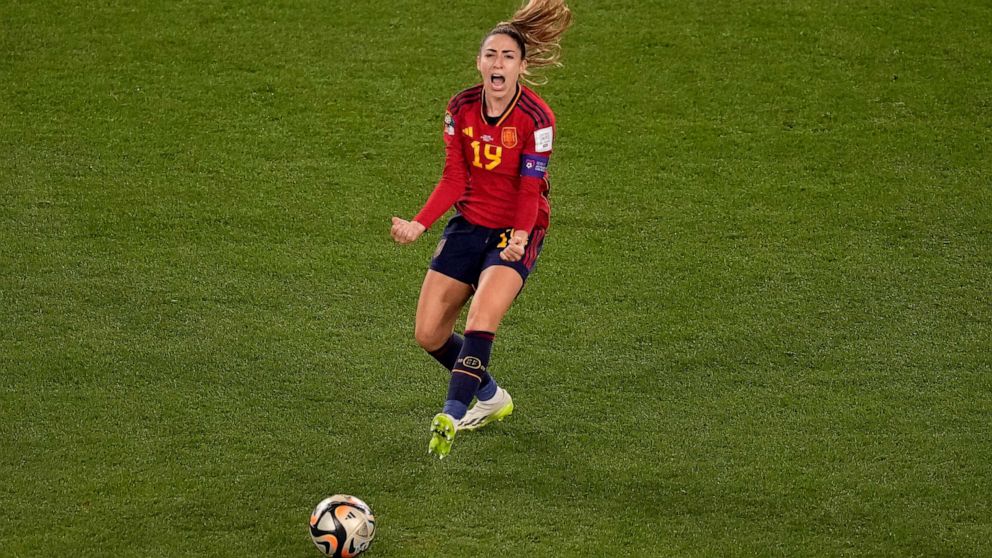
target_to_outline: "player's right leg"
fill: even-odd
[[[451,343],[456,343],[452,339],[454,326],[464,305],[472,293],[472,286],[433,270],[428,270],[423,283],[417,308],[415,323],[415,339],[422,348],[437,359],[450,370],[460,349],[460,342],[457,347],[445,347]],[[454,353],[451,364],[446,364],[445,354],[440,352],[445,348]]]
[[[462,308],[472,293],[472,286],[434,270],[429,270],[424,280],[418,302],[415,329],[415,338],[422,347],[449,369],[453,367],[461,347],[460,337],[453,333],[453,329]],[[447,414],[439,413],[431,421],[431,438],[428,451],[443,458],[449,453],[455,436],[457,419]]]

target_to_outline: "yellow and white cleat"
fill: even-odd
[[[514,408],[512,399],[507,391],[500,387],[497,387],[497,392],[490,400],[484,401],[478,401],[457,424],[457,430],[473,430],[478,429],[494,421],[501,421],[511,414]]]
[[[455,419],[450,415],[443,413],[438,413],[432,420],[430,429],[432,436],[429,445],[428,453],[437,455],[440,460],[449,454],[457,430]]]

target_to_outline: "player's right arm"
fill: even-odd
[[[445,117],[443,132],[446,153],[445,164],[441,178],[425,204],[415,217],[410,222],[394,216],[391,234],[396,242],[406,244],[414,241],[439,218],[453,206],[466,190],[468,181],[468,168],[466,163],[460,134],[457,134],[457,121],[453,112],[456,96],[449,104]]]
[[[428,228],[449,209],[454,205],[466,190],[468,182],[468,167],[464,153],[461,134],[457,133],[458,127],[458,117],[451,102],[446,113],[443,132],[446,156],[441,179],[423,207],[414,219]]]

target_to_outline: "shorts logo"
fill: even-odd
[[[450,112],[446,112],[444,122],[444,132],[446,135],[453,136],[455,133],[455,126],[453,117]]]
[[[502,129],[501,138],[504,148],[515,148],[518,142],[517,132],[515,127],[507,127]]]
[[[465,368],[476,369],[482,369],[482,363],[480,359],[476,357],[471,356],[463,357],[462,364]]]
[[[433,258],[437,258],[441,253],[442,252],[446,242],[446,238],[442,238],[439,242],[432,257]]]

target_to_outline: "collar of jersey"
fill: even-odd
[[[523,90],[519,82],[516,87],[516,92],[511,102],[503,112],[494,126],[500,126],[506,119],[512,111],[522,94]],[[483,89],[482,96],[482,101],[480,104],[480,109],[484,122],[489,123],[489,118],[486,114],[485,93]]]

